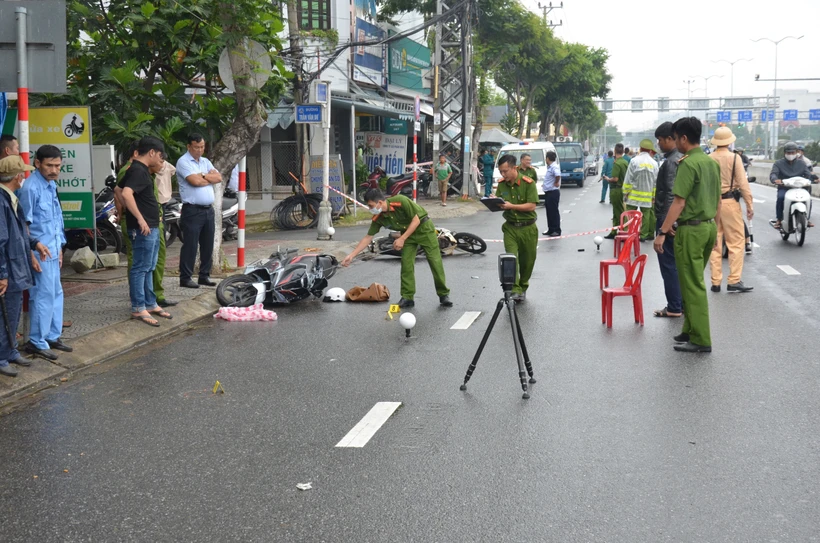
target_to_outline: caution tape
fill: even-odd
[[[365,208],[367,209],[369,207],[357,201],[351,197],[334,188],[329,185],[325,185],[323,186],[349,200],[355,204]]]
[[[611,232],[615,227],[610,226],[606,228],[578,233],[559,236],[538,238],[538,241],[549,241],[565,239],[590,235],[598,233]],[[501,243],[505,240],[491,239],[486,239],[485,242],[492,242]],[[631,220],[626,222],[623,226],[628,226],[631,222]]]

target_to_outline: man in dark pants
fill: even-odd
[[[24,164],[21,157],[11,155],[0,160],[0,297],[2,301],[3,321],[0,325],[5,329],[0,331],[0,375],[15,377],[18,372],[11,364],[26,367],[32,363],[21,356],[17,349],[16,332],[21,314],[23,293],[33,285],[32,265],[39,267],[39,262],[29,256],[30,251],[37,251],[42,261],[50,257],[50,251],[35,239],[31,238],[22,206],[15,194],[21,187],[24,180],[24,172],[35,170],[31,166]]]
[[[546,156],[547,170],[542,187],[545,195],[545,205],[548,227],[542,234],[552,237],[556,237],[561,235],[561,221],[559,208],[560,198],[561,171],[557,161],[557,154],[553,151],[547,151]]]
[[[674,195],[672,191],[678,166],[678,162],[683,155],[677,150],[671,122],[665,122],[658,127],[655,132],[659,148],[664,154],[665,159],[660,167],[656,184],[655,198],[656,234],[658,234],[674,199]],[[665,238],[663,246],[663,252],[657,255],[659,265],[664,284],[667,305],[662,309],[653,311],[656,317],[669,318],[679,318],[682,314],[682,300],[674,250],[674,236],[670,235]]]
[[[611,175],[608,179],[610,186],[610,200],[613,210],[613,230],[604,238],[609,239],[614,239],[617,234],[621,215],[624,211],[623,192],[623,185],[626,175],[629,163],[626,158],[624,147],[622,143],[617,143],[614,149],[615,159]]]
[[[180,255],[180,286],[188,288],[199,288],[199,285],[212,286],[216,285],[210,278],[213,256],[213,248],[215,232],[215,220],[213,207],[214,197],[214,186],[222,182],[222,176],[203,155],[206,143],[202,135],[194,133],[188,136],[187,151],[176,164],[180,196],[183,203],[180,221],[180,225],[183,235],[183,243]],[[200,251],[200,265],[198,283],[192,280],[197,251],[197,243]]]

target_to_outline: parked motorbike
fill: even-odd
[[[811,180],[801,177],[793,177],[782,181],[783,185],[790,188],[786,192],[784,202],[784,216],[779,229],[782,239],[787,242],[791,234],[795,234],[795,238],[798,246],[803,246],[811,212],[811,193],[805,188],[811,185]],[[772,219],[770,223],[774,227],[776,221]]]
[[[116,184],[116,178],[112,175],[106,179],[104,187],[95,198],[96,245],[97,253],[121,253],[123,243],[119,229],[116,222],[116,208],[113,193],[113,188]],[[75,251],[84,247],[94,247],[95,229],[67,229],[65,233],[66,239],[66,249]]]
[[[256,261],[246,267],[243,274],[230,276],[219,283],[216,289],[217,299],[221,306],[249,307],[259,303],[272,304],[290,304],[312,296],[321,297],[329,279],[333,277],[339,265],[338,260],[330,254],[311,254],[297,255],[297,248],[274,252],[268,259]]]
[[[388,179],[385,192],[388,197],[400,194],[412,198],[413,194],[413,172],[411,171],[402,175],[393,177]],[[362,203],[366,203],[364,199],[366,191],[373,188],[380,188],[379,181],[385,172],[377,167],[374,171],[368,178],[367,182],[359,186],[357,196]],[[417,173],[417,193],[425,195],[429,194],[429,188],[432,178],[430,173],[419,170]],[[379,171],[382,175],[376,175]]]
[[[237,240],[238,236],[238,196],[236,192],[228,188],[223,194],[222,209],[222,237],[223,241]]]
[[[469,233],[464,232],[454,233],[449,230],[442,228],[436,228],[437,237],[442,256],[448,256],[453,254],[456,249],[473,254],[480,254],[486,251],[487,246],[485,241],[479,237]],[[369,250],[378,255],[401,256],[402,251],[393,248],[393,242],[402,234],[394,231],[386,235],[372,240],[369,246]],[[419,247],[418,252],[419,256],[423,253],[423,249]]]
[[[180,226],[181,209],[182,205],[179,201],[172,197],[168,202],[162,205],[163,209],[163,217],[164,231],[166,247],[170,246],[178,238],[182,241],[182,232]]]

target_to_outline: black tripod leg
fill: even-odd
[[[515,322],[517,330],[519,341],[523,355],[524,359],[524,363],[530,378],[529,381],[530,384],[537,383],[533,376],[533,370],[532,366],[525,344],[524,338],[518,317],[514,307]]]
[[[498,318],[504,303],[503,299],[498,302],[498,303],[489,325],[484,335],[476,353],[466,373],[463,384],[460,386],[460,390],[466,390],[466,386],[474,371],[488,339]]]
[[[528,392],[527,377],[521,354],[519,338],[516,323],[517,325],[517,319],[515,309],[515,302],[511,300],[507,302],[512,334],[514,342],[515,351],[519,372],[519,376],[521,383],[522,389],[524,392],[522,398],[528,400],[530,396]]]

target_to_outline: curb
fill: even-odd
[[[74,353],[61,353],[58,361],[51,363],[39,359],[33,360],[31,368],[22,368],[18,380],[27,372],[43,375],[19,387],[0,391],[0,408],[18,399],[58,385],[63,378],[71,378],[74,374],[127,353],[133,350],[156,342],[189,329],[196,323],[212,316],[219,308],[214,292],[210,290],[190,300],[183,301],[171,309],[175,319],[168,321],[160,318],[161,328],[152,328],[142,323],[132,320],[116,322],[104,328],[81,337],[71,343],[74,348]]]

